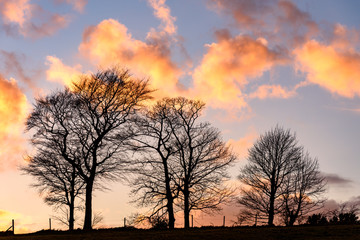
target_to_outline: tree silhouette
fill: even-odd
[[[301,160],[303,148],[298,145],[295,135],[290,132],[290,130],[285,130],[277,125],[275,128],[260,136],[251,149],[249,149],[248,164],[242,168],[239,178],[247,187],[242,189],[242,196],[239,200],[240,204],[256,212],[267,218],[267,224],[272,227],[275,214],[281,210],[282,203],[276,200],[284,194],[282,187],[284,183],[288,178],[296,169],[298,164]]]
[[[70,230],[74,230],[74,220],[75,200],[77,196],[83,194],[84,187],[84,183],[73,165],[67,161],[62,156],[63,145],[67,143],[71,143],[68,138],[70,129],[70,119],[73,115],[72,110],[74,107],[74,97],[67,89],[66,91],[52,94],[44,98],[40,98],[36,100],[35,108],[27,121],[27,130],[37,130],[32,139],[32,143],[36,150],[34,156],[28,156],[29,164],[21,169],[26,173],[34,177],[37,181],[33,186],[38,189],[40,193],[45,194],[45,202],[56,207],[60,208],[65,205],[69,208],[66,212],[66,222]]]
[[[176,153],[174,156],[176,159],[176,164],[173,170],[173,174],[176,186],[181,193],[179,196],[181,200],[178,205],[183,209],[184,215],[184,228],[190,228],[189,219],[191,210],[218,210],[220,204],[228,199],[232,192],[222,184],[228,177],[226,170],[228,167],[236,158],[221,139],[220,132],[215,128],[211,127],[210,123],[206,122],[202,122],[198,123],[201,113],[205,106],[203,102],[180,97],[165,100],[169,110],[169,114],[173,117],[168,118],[175,141]]]
[[[58,119],[56,115],[49,115],[41,110],[42,106],[37,103],[36,110],[31,115],[32,123],[30,129],[36,132],[33,137],[34,140],[44,142],[50,146],[56,147],[62,158],[75,167],[77,172],[81,177],[85,184],[85,208],[84,229],[88,230],[92,228],[92,194],[95,183],[100,183],[100,180],[113,180],[121,176],[127,166],[127,158],[123,147],[123,143],[129,136],[129,120],[134,114],[142,102],[150,98],[150,92],[146,81],[142,81],[131,78],[128,71],[115,69],[109,70],[100,71],[95,74],[81,76],[78,82],[74,84],[74,90],[71,91],[65,90],[65,93],[71,96],[72,102],[69,106],[71,108],[66,117],[66,128],[63,127],[64,123]],[[55,103],[49,102],[50,106]],[[53,122],[48,122],[50,118]]]
[[[137,119],[138,130],[132,143],[132,148],[137,151],[140,167],[136,167],[138,176],[132,183],[134,188],[133,192],[139,196],[136,200],[142,204],[148,204],[153,205],[152,216],[157,214],[165,208],[169,218],[168,224],[171,229],[174,225],[174,204],[184,210],[185,228],[189,227],[190,210],[214,210],[219,209],[219,204],[225,201],[230,195],[231,191],[222,185],[223,181],[227,179],[226,169],[236,158],[222,141],[218,130],[211,127],[209,123],[197,122],[205,105],[201,102],[180,97],[178,98],[166,98],[158,101],[156,105],[144,114],[142,118]]]
[[[136,197],[135,202],[137,202],[142,206],[153,206],[149,218],[162,218],[166,213],[168,216],[168,226],[170,229],[174,228],[175,219],[174,214],[174,200],[178,195],[178,191],[174,183],[173,175],[174,163],[174,156],[176,149],[170,125],[172,116],[169,113],[167,102],[163,100],[156,103],[156,105],[138,115],[135,122],[134,136],[130,142],[128,143],[137,154],[137,161],[133,171],[138,176],[131,181],[132,193]]]
[[[322,195],[325,191],[325,184],[326,186],[325,178],[320,173],[317,159],[312,159],[308,153],[304,153],[293,172],[287,176],[282,187],[282,191],[283,193],[281,198],[283,202],[282,212],[284,221],[287,226],[292,226],[296,220],[315,210],[322,208],[325,200]]]

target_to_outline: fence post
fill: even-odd
[[[51,230],[51,218],[49,218],[49,230]]]
[[[225,216],[223,216],[223,227],[225,227]]]
[[[194,227],[193,222],[193,215],[191,215],[192,223],[192,229]]]
[[[126,227],[126,218],[124,218],[124,227]]]
[[[15,234],[14,225],[15,227],[14,220],[15,219],[12,219],[12,226],[13,234]]]

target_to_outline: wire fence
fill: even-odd
[[[10,236],[15,234],[15,223],[14,219],[12,219],[11,224],[5,231],[0,231],[0,236]],[[200,227],[204,226],[202,222],[196,221],[198,220],[194,218],[194,215],[191,215],[190,222],[190,226],[191,228],[196,227]],[[128,220],[125,216],[123,219],[123,226],[121,226],[125,228],[127,227],[131,227],[131,224],[129,224]],[[226,217],[224,216],[222,216],[222,225],[218,225],[217,227],[226,227]],[[48,221],[49,227],[48,225],[48,230],[53,230],[52,227],[52,220],[50,217]],[[196,225],[194,227],[194,223],[195,221]],[[120,225],[119,227],[121,227]]]

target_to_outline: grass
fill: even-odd
[[[125,229],[121,228],[117,229],[106,229],[94,230],[89,232],[77,231],[72,232],[60,231],[42,231],[30,234],[22,234],[11,236],[6,236],[0,237],[0,240],[16,239],[17,240],[58,240],[63,239],[86,240],[113,240],[117,239],[122,240],[134,240],[139,239],[143,240],[168,239],[175,240],[186,239],[215,240],[219,239],[224,240],[245,240],[250,239],[279,240],[283,240],[287,239],[296,240],[304,239],[309,240],[317,240],[330,239],[334,240],[347,239],[360,239],[360,225],[333,225],[329,226],[305,226],[283,227],[245,227],[223,228],[217,228],[213,227],[203,228],[164,230]]]

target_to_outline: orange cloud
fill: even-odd
[[[248,84],[250,78],[260,77],[264,71],[269,70],[273,65],[284,63],[285,59],[281,52],[270,50],[266,45],[265,39],[260,39],[256,40],[250,37],[240,35],[232,38],[227,30],[217,32],[218,42],[207,45],[208,50],[204,56],[200,65],[195,69],[193,74],[194,84],[193,94],[203,99],[212,106],[218,108],[239,108],[246,107],[245,96],[243,92],[244,87]]]
[[[69,19],[67,16],[49,12],[43,9],[40,5],[36,4],[31,4],[29,0],[15,0],[11,1],[5,0],[0,0],[0,9],[1,17],[3,21],[3,27],[7,34],[12,35],[18,33],[26,37],[34,38],[38,38],[52,35],[60,29],[65,27],[68,23]]]
[[[25,141],[23,136],[24,126],[28,111],[29,106],[26,97],[18,87],[16,82],[13,78],[9,81],[5,79],[0,75],[0,146],[1,144],[0,153],[0,171],[11,167],[15,167],[18,163],[22,162],[24,151]]]
[[[350,48],[345,49],[337,48],[336,45],[325,45],[315,40],[309,41],[300,48],[295,49],[293,52],[296,58],[296,68],[301,71],[307,73],[307,80],[324,88],[333,93],[346,97],[351,98],[356,96],[360,96],[360,53]]]
[[[73,67],[65,65],[59,58],[52,56],[47,56],[46,61],[47,59],[46,65],[50,67],[48,69],[46,72],[46,76],[47,80],[60,83],[70,88],[72,87],[72,82],[77,80],[76,79],[83,73],[81,72],[82,66],[78,64]]]
[[[290,90],[290,91],[279,85],[262,85],[258,87],[256,91],[250,94],[249,95],[250,98],[257,98],[261,99],[272,98],[288,98],[292,97],[296,94],[295,90]]]
[[[97,65],[106,66],[117,64],[121,66],[127,67],[138,76],[145,77],[149,77],[153,88],[159,89],[158,94],[166,95],[170,92],[176,92],[178,87],[178,78],[182,73],[180,69],[171,61],[170,50],[166,38],[163,43],[161,39],[147,43],[133,38],[124,25],[112,19],[102,21],[98,26],[92,26],[86,29],[83,35],[83,40],[78,49],[82,55]]]
[[[176,33],[177,29],[177,28],[174,23],[176,19],[175,17],[171,16],[170,12],[170,8],[165,4],[166,0],[147,0],[150,5],[154,10],[154,15],[163,22],[162,23],[161,29],[168,34],[172,35]]]

